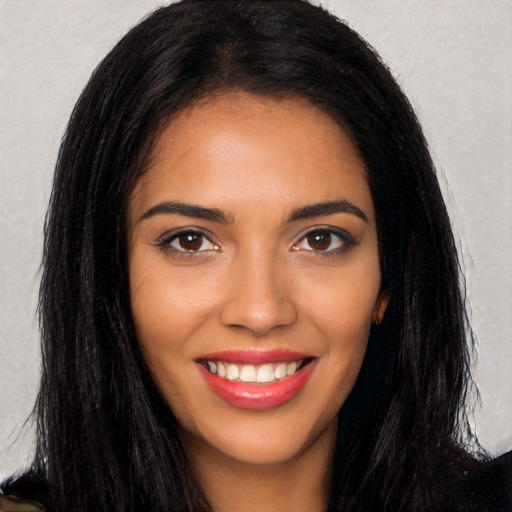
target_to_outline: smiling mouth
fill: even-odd
[[[292,400],[299,394],[310,378],[314,371],[318,358],[286,350],[271,350],[267,351],[255,350],[235,350],[206,355],[195,361],[211,391],[223,400],[231,405],[239,408],[255,410],[265,410],[280,406]]]
[[[237,363],[227,361],[207,360],[202,360],[201,363],[208,372],[221,378],[229,381],[245,383],[266,384],[271,384],[276,383],[287,377],[291,377],[314,360],[310,357],[294,361],[283,361],[276,363],[266,363],[257,365]]]

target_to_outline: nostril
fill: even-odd
[[[234,327],[240,329],[247,329],[255,336],[262,336],[275,329],[284,327],[294,323],[297,317],[295,309],[291,302],[280,301],[261,303],[251,302],[248,297],[244,300],[238,300],[224,305],[221,314],[221,320],[224,325]]]

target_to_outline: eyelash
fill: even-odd
[[[188,259],[197,257],[203,253],[220,252],[221,248],[213,242],[210,234],[198,229],[192,228],[180,228],[167,232],[158,239],[155,244],[165,253],[174,258]],[[297,251],[307,251],[318,257],[338,257],[357,244],[352,236],[344,229],[327,227],[316,227],[302,234],[298,240],[292,246],[292,250]],[[200,247],[206,242],[212,246],[206,249],[198,250],[174,247],[173,242],[179,243],[178,239],[189,235],[199,237]],[[316,235],[327,235],[326,240],[329,244],[325,250],[312,248],[308,239]],[[310,249],[299,247],[303,242],[307,242],[311,247]],[[339,245],[331,249],[328,248],[334,244]],[[338,242],[332,239],[338,239]]]
[[[217,252],[220,251],[220,246],[216,245],[211,239],[211,235],[201,230],[190,228],[178,228],[178,229],[167,232],[158,239],[155,245],[159,247],[164,253],[168,254],[174,258],[179,258],[183,259],[194,258],[199,254],[213,251]],[[173,242],[178,241],[180,238],[189,235],[199,237],[201,246],[206,242],[210,244],[211,248],[201,250],[197,250],[182,248],[181,249],[173,246]]]
[[[316,256],[321,257],[339,257],[347,251],[357,245],[357,244],[353,237],[345,230],[326,226],[327,227],[316,227],[301,235],[301,236],[297,242],[293,244],[292,249],[296,251],[305,250],[312,253]],[[328,247],[324,250],[312,248],[308,239],[309,238],[316,235],[327,235]],[[306,242],[310,245],[311,249],[302,249],[299,245],[304,242]],[[328,248],[334,244],[339,246],[330,249]],[[338,241],[332,240],[337,237]]]

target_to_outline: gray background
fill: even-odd
[[[440,180],[453,221],[466,272],[472,322],[478,339],[475,377],[481,393],[481,405],[475,409],[474,421],[482,444],[494,455],[512,449],[512,229],[512,2],[508,0],[405,0],[401,1],[331,0],[322,4],[355,27],[382,54],[418,112],[441,176]],[[36,309],[43,222],[57,151],[72,107],[94,67],[119,38],[145,14],[162,3],[156,0],[0,0],[0,167],[0,479],[29,461],[33,430],[30,421],[22,428],[33,406],[39,377],[39,353]]]

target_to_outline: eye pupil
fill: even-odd
[[[309,234],[307,237],[308,245],[314,250],[319,251],[324,251],[328,249],[331,243],[331,234],[325,231],[320,231]]]
[[[187,251],[196,251],[200,249],[203,242],[203,238],[202,235],[194,233],[187,233],[179,236],[178,241],[179,239],[179,244],[181,248]]]

